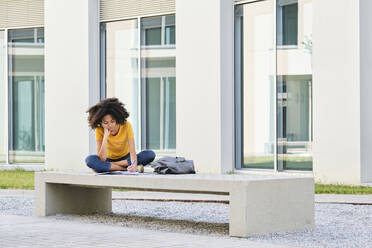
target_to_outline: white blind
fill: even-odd
[[[141,16],[146,15],[153,15],[171,12],[175,12],[175,0],[100,0],[100,21],[106,21],[114,19],[118,19]]]
[[[7,28],[27,26],[44,26],[44,0],[0,0],[0,28]]]

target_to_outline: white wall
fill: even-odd
[[[220,46],[220,80],[219,84],[221,88],[220,102],[221,110],[220,122],[221,120],[221,128],[220,132],[221,136],[221,153],[220,155],[221,163],[219,171],[223,173],[234,170],[235,164],[234,155],[235,151],[234,146],[234,95],[234,24],[234,9],[233,0],[220,0],[220,37],[221,41]]]
[[[176,2],[176,23],[177,27],[176,38],[176,45],[177,67],[176,71],[177,81],[176,93],[177,97],[176,121],[177,129],[177,155],[194,160],[196,171],[203,173],[219,173],[228,171],[233,169],[233,60],[233,0],[187,0],[189,1],[180,0]]]
[[[360,117],[359,56],[359,1],[351,0],[343,0],[341,5],[339,0],[313,0],[313,71],[314,135],[313,151],[314,159],[313,168],[316,180],[326,183],[335,183],[339,182],[351,184],[360,184]]]
[[[82,169],[86,168],[84,160],[89,153],[89,135],[86,111],[91,104],[95,103],[98,95],[94,92],[98,84],[98,0],[45,0],[45,107],[45,139],[46,147],[45,156],[47,169]]]
[[[360,0],[360,72],[360,98],[361,114],[360,112],[361,128],[361,179],[362,183],[368,182],[372,182],[372,69],[372,34],[371,30],[372,24],[372,17],[371,13],[372,9],[372,1],[368,0]]]

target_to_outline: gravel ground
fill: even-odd
[[[63,215],[51,216],[47,218],[70,220],[93,223],[103,223],[111,225],[119,225],[129,227],[200,234],[218,236],[228,236],[229,207],[225,204],[211,203],[154,202],[151,201],[113,200],[113,213],[108,215]],[[328,204],[320,203],[315,205],[315,218],[316,226],[314,230],[301,232],[289,233],[279,233],[275,234],[251,237],[249,240],[272,244],[290,245],[300,247],[372,247],[372,206],[368,205]],[[0,198],[0,215],[18,215],[33,216],[34,202],[33,197],[20,197],[6,196]]]

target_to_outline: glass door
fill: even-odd
[[[277,14],[277,103],[277,158],[278,170],[312,170],[312,66],[311,60],[312,50],[312,0],[277,0],[276,8]]]
[[[104,84],[102,97],[117,97],[125,104],[130,114],[129,120],[132,124],[134,130],[136,149],[152,149],[158,152],[175,153],[176,142],[176,72],[175,15],[166,15],[103,23],[101,25],[101,79]]]
[[[125,104],[126,109],[131,113],[128,120],[132,125],[135,138],[136,149],[139,150],[140,145],[139,140],[140,131],[139,102],[139,85],[138,81],[139,75],[139,69],[138,62],[139,58],[138,33],[138,21],[136,18],[131,20],[126,20],[101,24],[101,29],[104,33],[104,37],[103,44],[105,45],[104,50],[105,60],[103,63],[105,66],[103,73],[105,74],[106,92],[107,97],[116,97]]]
[[[161,16],[141,18],[141,96],[142,139],[142,149],[150,149],[165,153],[174,152],[176,148],[176,78],[175,15]]]
[[[275,9],[274,0],[266,0],[236,6],[235,13],[235,71],[237,110],[236,114],[238,127],[236,135],[237,145],[236,149],[241,155],[236,158],[237,162],[237,167],[245,168],[274,169],[275,153],[275,57]]]
[[[312,30],[312,0],[262,0],[236,5],[235,10],[235,93],[236,105],[235,109],[236,123],[236,168],[274,169],[278,171],[287,170],[312,170],[312,142],[313,138],[312,125]]]
[[[8,67],[9,89],[8,93],[9,99],[9,163],[44,163],[45,140],[44,137],[44,124],[45,120],[44,105],[45,94],[44,89],[44,33],[42,28],[35,28],[31,29],[8,30]]]

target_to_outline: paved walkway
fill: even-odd
[[[210,246],[214,248],[223,247],[239,247],[276,248],[289,247],[279,245],[257,242],[239,238],[206,236],[183,233],[176,233],[124,227],[99,223],[86,223],[82,221],[70,220],[62,220],[54,216],[46,217],[36,217],[13,215],[0,215],[0,248],[21,247],[77,247],[81,248],[88,247],[183,247],[205,247]],[[222,201],[226,200],[226,196],[219,196],[200,194],[184,194],[132,191],[113,191],[113,199],[156,199],[171,200]],[[34,198],[34,190],[0,190],[0,196],[10,197],[8,196]]]
[[[220,247],[239,247],[274,248],[289,247],[280,245],[266,244],[237,238],[202,236],[198,235],[174,233],[130,228],[90,223],[82,223],[74,221],[57,220],[51,217],[29,217],[21,216],[7,215],[5,216],[0,216],[0,247],[4,248],[31,247],[77,247],[81,248],[88,247],[139,247],[143,248],[152,247],[211,247],[215,248]]]
[[[61,219],[54,216],[46,217],[40,217],[13,215],[0,214],[0,248],[15,247],[110,247],[203,247],[209,246],[214,248],[223,247],[271,247],[275,248],[286,247],[296,247],[294,246],[280,245],[262,241],[217,236],[197,235],[185,233],[175,233],[163,231],[146,229],[138,229],[130,227],[66,219]],[[228,196],[196,194],[163,193],[155,192],[133,191],[113,191],[113,199],[139,199],[200,201],[224,202],[228,201]],[[372,204],[372,195],[315,195],[316,202],[322,203]],[[0,196],[13,196],[29,198],[34,198],[34,191],[30,190],[0,190]],[[315,230],[313,234],[308,234],[308,236],[315,235],[314,238],[319,236]],[[355,209],[351,209],[353,214]],[[320,228],[324,228],[320,224]]]

